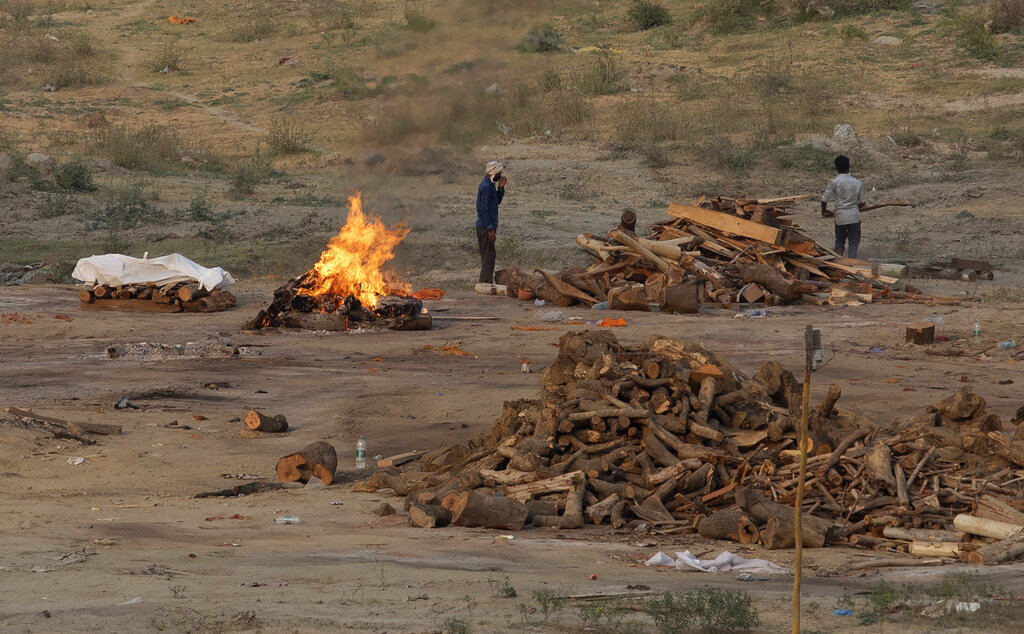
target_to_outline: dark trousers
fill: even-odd
[[[846,253],[846,257],[851,258],[856,258],[861,236],[861,222],[844,225],[835,224],[835,245],[834,250],[841,255],[844,255],[844,245],[848,240],[849,248]]]
[[[495,247],[495,242],[490,239],[486,228],[476,227],[479,248],[481,260],[481,266],[479,278],[479,283],[493,283],[496,254]]]

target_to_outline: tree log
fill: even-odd
[[[247,427],[252,430],[269,433],[285,432],[288,428],[288,424],[284,415],[282,414],[272,416],[261,413],[255,410],[250,410],[244,418],[244,422]]]
[[[838,401],[841,396],[841,388],[835,384],[831,384],[828,389],[827,393],[818,411],[819,416],[825,419],[827,419],[831,417],[837,401]]]
[[[322,441],[318,441],[308,445],[298,452],[284,456],[277,462],[276,469],[278,481],[289,482],[299,481],[305,483],[313,476],[317,477],[328,485],[332,484],[337,465],[337,456],[335,448],[329,443]]]
[[[509,497],[499,496],[485,496],[472,491],[465,491],[460,493],[452,508],[452,523],[459,526],[515,530],[519,530],[523,527],[528,511],[526,505]]]
[[[865,459],[866,473],[871,481],[884,487],[893,494],[897,491],[897,485],[893,470],[892,453],[887,443],[877,440],[869,446]]]
[[[1002,540],[1024,532],[1024,526],[1010,523],[963,514],[958,514],[954,519],[954,526],[957,530],[974,535]]]
[[[986,564],[996,564],[1011,561],[1024,554],[1024,535],[1019,534],[1011,537],[980,548],[967,554],[968,561],[971,563]]]
[[[760,532],[757,527],[744,512],[737,510],[723,510],[706,517],[701,521],[698,527],[698,532],[703,538],[734,541],[743,544],[755,544],[760,537]]]
[[[958,558],[962,549],[961,543],[957,542],[937,541],[939,542],[912,541],[908,550],[909,554],[919,557],[941,557]]]
[[[959,542],[964,540],[966,531],[960,532],[962,529],[955,531],[925,529],[917,528],[908,528],[893,526],[883,526],[883,536],[888,539],[908,541],[943,542]]]
[[[532,471],[521,471],[513,469],[500,470],[502,471],[490,470],[481,470],[480,475],[485,486],[506,485],[517,485],[532,482],[538,479],[537,473]]]
[[[555,477],[524,484],[511,486],[507,489],[506,494],[509,498],[523,502],[536,495],[558,492],[564,492],[569,490],[571,484],[575,479],[584,477],[583,471],[573,471]]]
[[[435,528],[447,526],[451,523],[452,517],[452,512],[440,505],[423,505],[415,504],[410,507],[409,512],[410,521],[412,525],[424,528]]]
[[[670,522],[675,519],[668,511],[661,500],[655,495],[651,495],[644,500],[642,504],[632,506],[633,513],[642,519],[651,522]]]
[[[581,472],[577,471],[571,481],[565,503],[565,508],[557,526],[564,529],[579,528],[583,526],[584,517],[583,515],[584,503],[583,499],[587,486],[587,479]]]
[[[788,278],[775,268],[762,263],[740,263],[735,267],[739,276],[743,281],[756,283],[786,300],[800,299],[802,295],[816,292],[817,288],[812,284],[805,283],[793,278]]]
[[[760,521],[767,522],[772,516],[784,521],[788,518],[792,523],[794,511],[793,507],[777,503],[767,499],[761,492],[749,487],[737,487],[734,492],[736,503],[745,511]],[[813,532],[819,532],[824,535],[832,526],[832,522],[826,519],[812,515],[805,512],[802,516],[802,522],[804,529]]]

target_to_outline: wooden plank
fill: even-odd
[[[562,295],[574,298],[589,304],[595,304],[598,300],[585,293],[574,286],[540,269],[536,269],[555,290]]]
[[[696,224],[771,244],[779,244],[783,234],[782,230],[746,220],[720,212],[697,207],[692,207],[676,203],[670,203],[668,213],[673,216],[687,220]]]
[[[182,307],[177,304],[166,304],[154,302],[149,300],[133,299],[104,299],[96,298],[92,303],[81,303],[81,310],[99,310],[125,312],[175,313],[182,312]]]
[[[788,263],[803,269],[811,273],[825,278],[829,277],[828,275],[812,264],[797,258],[787,258]]]
[[[954,258],[952,261],[952,267],[958,269],[969,269],[978,272],[987,272],[992,271],[991,264],[987,261],[959,258]]]
[[[383,458],[377,461],[377,465],[379,468],[383,468],[402,465],[415,459],[423,455],[423,452],[413,450],[415,451],[406,452]]]

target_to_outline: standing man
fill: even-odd
[[[834,214],[835,224],[835,251],[840,255],[844,254],[846,241],[849,242],[848,258],[856,258],[861,236],[861,210],[865,205],[865,201],[862,182],[849,174],[850,162],[848,157],[841,155],[836,157],[834,162],[838,175],[828,185],[821,199],[821,213],[824,218]],[[827,202],[834,200],[835,211],[831,215],[827,208]]]
[[[478,186],[476,231],[481,259],[481,268],[479,278],[479,283],[493,283],[496,252],[495,250],[496,230],[498,223],[498,208],[504,196],[504,188],[507,180],[503,173],[503,163],[492,161],[485,165],[485,177]]]

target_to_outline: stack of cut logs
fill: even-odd
[[[83,309],[136,311],[141,312],[215,312],[225,310],[236,305],[236,298],[229,291],[216,289],[210,292],[196,283],[181,282],[162,285],[151,282],[143,284],[118,286],[100,285],[79,290],[78,295]]]
[[[863,303],[899,302],[958,303],[957,298],[925,297],[909,287],[902,291],[893,288],[905,266],[845,259],[799,232],[799,228],[786,217],[799,197],[753,200],[720,197],[691,206],[672,202],[668,209],[669,219],[654,225],[650,238],[642,238],[622,226],[602,237],[584,233],[575,242],[598,260],[587,269],[577,268],[557,276],[545,273],[538,277],[511,270],[496,278],[514,296],[520,288],[529,288],[537,296],[557,305],[608,303],[610,310],[649,310],[651,304],[659,304],[663,312],[695,313],[704,301],[726,306],[755,303],[773,305],[801,301],[817,305],[854,305]]]
[[[700,345],[651,336],[641,347],[624,347],[608,331],[564,334],[558,356],[542,377],[541,399],[510,402],[493,428],[468,444],[434,449],[401,470],[385,468],[357,486],[357,490],[391,489],[404,499],[413,524],[428,527],[450,524],[517,530],[526,526],[576,528],[589,524],[649,529],[672,533],[698,532],[705,537],[782,549],[794,546],[793,519],[799,455],[794,424],[799,421],[802,385],[776,362],[767,362],[750,379]],[[1006,526],[964,527],[960,524],[992,519],[984,510],[998,505],[1002,519],[1024,524],[1013,509],[1022,489],[998,483],[1013,480],[1024,463],[1024,444],[1016,434],[1010,434],[969,388],[933,406],[927,414],[884,430],[870,420],[836,406],[841,390],[833,384],[811,413],[803,543],[812,547],[841,543],[932,557],[969,557],[986,562],[1001,560],[1005,553],[965,535],[1007,534]],[[962,536],[956,543],[945,541],[955,534]]]

